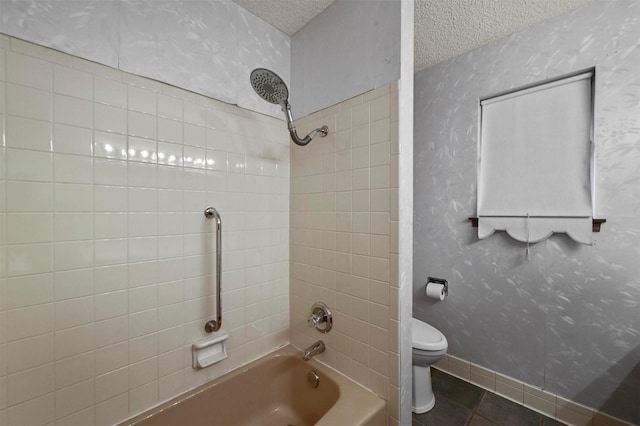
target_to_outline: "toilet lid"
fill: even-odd
[[[437,351],[446,349],[448,345],[446,338],[440,331],[428,324],[412,317],[412,344],[413,348],[430,351]]]

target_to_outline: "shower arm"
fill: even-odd
[[[280,105],[282,105],[282,109],[285,114],[290,135],[293,142],[300,146],[306,146],[319,132],[321,137],[327,136],[328,132],[328,126],[325,125],[312,131],[303,138],[300,138],[297,134],[295,126],[293,122],[291,111],[291,106],[288,101],[286,101]]]

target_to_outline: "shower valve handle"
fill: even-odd
[[[309,326],[314,327],[319,331],[323,333],[327,333],[331,330],[333,321],[332,314],[330,310],[325,304],[321,302],[316,302],[312,307],[312,311],[310,315],[307,320]]]

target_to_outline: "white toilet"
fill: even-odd
[[[435,404],[435,398],[432,388],[430,366],[438,361],[446,352],[449,345],[446,338],[440,331],[428,324],[412,317],[412,367],[413,371],[412,386],[412,412],[419,414],[424,413],[432,409]]]

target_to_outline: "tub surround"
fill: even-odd
[[[289,138],[283,121],[0,34],[0,132],[5,145],[0,148],[0,421],[1,425],[67,423],[106,425],[118,422],[259,357],[288,342],[289,306]],[[191,365],[191,343],[205,337],[204,324],[215,315],[213,228],[202,212],[209,204],[219,209],[223,224],[223,294],[224,323],[220,334],[228,332],[228,359],[209,368],[195,371]]]
[[[640,48],[640,1],[597,1],[582,8],[420,72],[415,76],[414,316],[435,326],[449,339],[449,354],[574,402],[636,424],[640,423],[640,372],[638,368],[640,317],[637,310],[640,303],[640,243],[638,221],[640,175],[638,133],[640,126]],[[476,214],[476,192],[478,104],[480,97],[595,66],[596,217],[607,217],[607,223],[600,233],[593,233],[594,246],[576,245],[563,235],[554,235],[548,240],[531,246],[531,261],[526,261],[525,246],[499,233],[481,242],[466,218]],[[450,298],[435,304],[424,297],[424,281],[428,275],[449,278]]]
[[[331,133],[325,138],[314,140],[304,148],[291,144],[291,235],[290,304],[291,344],[302,350],[321,338],[326,343],[326,351],[315,357],[373,391],[389,402],[391,422],[398,419],[398,258],[398,192],[397,85],[392,83],[301,119],[297,123],[302,133],[318,127],[318,123],[328,124]],[[312,306],[317,301],[325,302],[333,312],[333,329],[324,335],[306,323]]]

